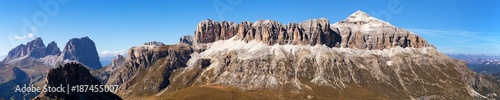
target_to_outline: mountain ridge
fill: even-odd
[[[423,47],[433,47],[424,39],[409,31],[393,26],[387,22],[376,19],[361,11],[358,11],[342,21],[331,24],[328,20],[324,18],[307,20],[300,23],[291,23],[284,25],[278,22],[271,20],[259,20],[253,23],[244,21],[239,24],[224,21],[218,22],[211,20],[204,20],[199,23],[195,31],[194,42],[195,45],[200,44],[212,43],[218,40],[226,40],[234,36],[234,38],[243,40],[247,42],[254,40],[263,42],[269,45],[279,44],[280,45],[290,44],[295,45],[327,45],[328,47],[345,48],[368,49],[382,49],[394,47],[414,47],[418,48]]]

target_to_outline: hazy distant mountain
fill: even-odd
[[[107,84],[119,84],[120,88],[117,94],[126,99],[232,99],[236,98],[241,99],[463,99],[498,98],[495,94],[500,93],[498,85],[469,70],[465,62],[453,59],[439,52],[424,39],[413,33],[372,17],[362,11],[357,11],[343,21],[332,24],[326,19],[313,19],[298,23],[283,24],[270,20],[261,20],[254,22],[242,22],[238,24],[233,22],[206,20],[199,23],[195,31],[192,45],[148,45],[136,46],[129,49],[123,66],[117,68],[110,76]]]
[[[474,54],[446,54],[449,56],[453,58],[454,58],[466,61],[469,64],[478,64],[495,65],[500,65],[500,56],[498,55],[490,55]]]
[[[102,66],[105,66],[111,64],[111,63],[113,59],[114,58],[117,56],[100,56],[100,59],[99,60]]]
[[[478,73],[491,74],[500,74],[500,56],[496,55],[490,55],[472,54],[446,54],[449,56],[456,59],[463,60],[467,62],[470,69]]]
[[[193,43],[193,41],[194,37],[190,35],[184,35],[186,36],[182,36],[179,40],[179,43],[177,44],[185,44],[192,45]]]

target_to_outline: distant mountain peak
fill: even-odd
[[[193,36],[189,35],[186,35],[182,37],[179,39],[179,44],[186,44],[191,45],[193,42]]]
[[[166,45],[162,42],[154,41],[150,41],[152,42],[147,42],[142,45],[148,45],[158,46],[162,46]]]
[[[53,41],[49,43],[46,48],[46,54],[49,55],[59,55],[61,52],[59,47],[58,47],[56,42],[54,41]]]
[[[361,21],[368,22],[370,20],[374,19],[373,17],[364,12],[360,10],[357,10],[357,11],[349,16],[346,20],[351,21]]]

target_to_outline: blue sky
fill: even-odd
[[[153,40],[171,44],[177,43],[179,38],[184,35],[192,35],[198,22],[207,19],[233,21],[238,23],[242,21],[254,21],[262,19],[270,19],[278,21],[284,24],[291,22],[299,22],[315,18],[327,18],[332,23],[342,20],[357,10],[361,10],[375,17],[386,21],[396,26],[410,30],[423,37],[440,50],[445,53],[496,54],[500,54],[500,7],[500,1],[490,0],[438,0],[342,0],[221,0],[202,0],[196,1],[178,0],[59,0],[0,0],[0,56],[6,56],[9,50],[20,44],[24,44],[36,37],[41,37],[46,44],[52,41],[56,41],[61,49],[70,38],[89,36],[96,44],[98,51],[103,55],[113,55],[125,52],[131,47]],[[44,4],[52,4],[57,4],[57,8],[51,5],[49,10],[45,10]]]

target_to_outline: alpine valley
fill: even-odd
[[[89,37],[75,38],[69,40],[61,52],[55,42],[51,42],[46,46],[40,37],[26,44],[22,44],[11,50],[7,56],[0,64],[0,98],[7,99],[144,99],[192,100],[196,99],[211,100],[242,99],[289,100],[318,99],[322,100],[341,99],[381,99],[385,100],[418,99],[422,100],[435,99],[450,99],[454,100],[471,99],[499,99],[500,85],[497,78],[484,76],[469,69],[465,61],[453,59],[440,52],[423,38],[412,32],[392,25],[387,22],[372,17],[361,11],[357,11],[344,20],[331,24],[329,20],[323,18],[307,20],[300,23],[292,23],[284,24],[271,20],[261,20],[254,22],[244,21],[240,23],[222,21],[204,20],[197,25],[193,36],[184,36],[180,38],[178,44],[167,45],[161,42],[147,42],[142,45],[131,47],[125,56],[119,55],[104,67],[100,63],[94,42]],[[64,84],[69,84],[93,85],[99,84],[110,85],[119,85],[118,91],[111,93],[72,93],[68,94],[46,93],[14,93],[15,85],[32,84],[36,86]]]

